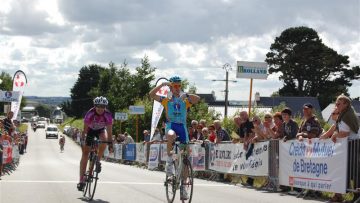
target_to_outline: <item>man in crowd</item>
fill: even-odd
[[[124,133],[125,139],[123,144],[130,144],[135,143],[132,137],[126,132]]]
[[[227,131],[221,127],[221,122],[219,120],[215,120],[214,122],[214,126],[216,131],[216,143],[220,143],[224,141],[230,141],[230,137]]]
[[[312,104],[308,103],[303,105],[303,110],[304,118],[300,126],[299,131],[296,136],[296,138],[300,141],[301,141],[305,138],[310,138],[308,139],[314,138],[318,138],[322,132],[322,129],[320,123],[313,113],[313,108]]]
[[[11,136],[13,131],[15,130],[15,127],[12,121],[12,120],[14,113],[11,111],[10,110],[7,114],[7,116],[4,120],[3,123],[4,121],[4,130]]]
[[[282,130],[281,130],[283,134],[283,141],[285,142],[288,140],[295,139],[299,128],[298,129],[298,124],[294,121],[291,119],[292,112],[289,108],[285,108],[285,109],[281,111],[282,117],[283,119]]]
[[[150,140],[150,134],[148,130],[144,130],[143,132],[144,138],[144,142],[149,142]]]

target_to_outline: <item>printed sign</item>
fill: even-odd
[[[11,162],[12,160],[12,148],[11,143],[7,140],[3,140],[2,145],[3,143],[3,163],[6,164]]]
[[[244,149],[244,143],[236,144],[225,144],[210,145],[210,160],[209,167],[210,169],[224,173],[230,173],[247,175],[254,176],[268,176],[268,168],[269,146],[269,141],[265,142],[261,142],[253,144],[253,147],[249,146],[248,150]]]
[[[161,143],[160,146],[160,155],[161,153],[160,160],[162,161],[166,161],[168,156],[167,149],[167,143]]]
[[[136,156],[135,155],[136,148],[135,150],[136,144],[127,144],[125,147],[125,160],[129,160],[131,161],[135,160]]]
[[[189,158],[192,165],[193,170],[196,171],[201,171],[205,170],[205,148],[201,147],[201,145],[199,144],[191,144],[190,146],[189,144],[190,152],[190,156]]]
[[[326,140],[312,139],[310,143],[307,139],[302,142],[295,140],[285,142],[280,142],[279,149],[279,181],[281,185],[286,185],[301,188],[322,191],[342,193],[346,192],[347,155],[347,138],[343,138],[341,139],[337,139],[337,143],[333,143],[330,139]]]
[[[117,120],[124,121],[128,119],[128,114],[127,113],[119,112],[115,112],[115,118],[114,116],[115,120]]]
[[[136,161],[142,163],[146,163],[147,152],[146,147],[147,149],[147,144],[139,143],[137,143],[136,146]]]
[[[148,165],[148,169],[153,169],[158,167],[159,160],[159,156],[160,144],[151,144],[150,147],[149,156]]]
[[[133,114],[144,114],[145,112],[145,107],[143,106],[129,106],[129,110],[130,112],[128,113]]]
[[[267,69],[268,69],[267,63],[261,62],[251,62],[241,61],[237,61],[237,72],[236,77],[239,78],[244,78],[263,79],[267,80],[268,73]]]
[[[123,145],[121,144],[114,144],[114,158],[118,160],[122,159],[123,151]]]
[[[0,89],[0,101],[3,102],[17,102],[19,101],[20,93],[19,91],[1,91]]]

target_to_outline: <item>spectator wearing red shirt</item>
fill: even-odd
[[[209,134],[208,139],[210,142],[214,143],[216,138],[215,127],[214,125],[209,125],[208,130],[209,130]]]

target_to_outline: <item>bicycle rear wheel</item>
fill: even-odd
[[[186,176],[188,176],[184,179],[182,178],[181,183],[181,187],[186,193],[188,197],[188,199],[186,200],[182,200],[183,203],[186,202],[190,203],[192,200],[194,178],[193,177],[193,171],[192,166],[188,158],[185,158],[183,162],[184,164],[183,172],[182,177]]]
[[[170,176],[166,175],[165,183],[166,195],[168,203],[172,203],[174,201],[176,193],[177,187],[177,182],[175,174],[177,174],[176,171],[175,172],[174,174]],[[174,170],[176,170],[177,170],[177,167],[175,161],[172,162]]]

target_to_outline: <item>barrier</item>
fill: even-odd
[[[360,139],[356,139],[354,140],[349,140],[348,151],[348,174],[347,191],[355,192],[359,192],[360,190]]]

